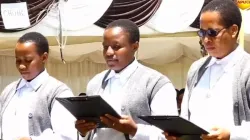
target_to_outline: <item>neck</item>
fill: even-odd
[[[235,50],[238,46],[238,44],[236,42],[235,45],[230,46],[231,50],[229,50],[229,52],[224,55],[220,57],[215,57],[218,59],[222,59],[227,56]]]
[[[132,63],[135,59],[134,57],[125,67],[119,70],[115,70],[115,73],[118,73],[122,71],[123,70]]]
[[[33,79],[27,80],[27,82],[30,82],[43,72],[45,69],[45,68],[41,70]]]

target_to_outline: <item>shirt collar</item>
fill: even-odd
[[[113,70],[111,70],[111,71],[105,80],[106,81],[112,78],[119,78],[122,83],[123,81],[123,83],[127,81],[127,80],[137,68],[139,63],[138,62],[136,59],[124,69],[120,72],[118,73],[117,73]]]
[[[37,90],[49,76],[49,74],[48,74],[46,69],[42,72],[36,77],[31,81],[29,82],[22,78],[17,88],[17,90],[18,90],[26,86],[26,87],[30,87],[34,90]]]
[[[243,51],[242,47],[238,46],[235,50],[225,57],[221,59],[218,59],[214,57],[213,56],[209,64],[206,66],[207,68],[216,64],[219,65],[221,65],[223,68],[225,72],[229,70],[239,59],[239,57],[240,59],[242,55],[240,55]]]

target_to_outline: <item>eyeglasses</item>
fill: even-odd
[[[215,37],[224,29],[226,28],[223,28],[219,30],[210,29],[206,30],[200,29],[197,33],[199,37],[205,37],[206,35],[210,37]]]

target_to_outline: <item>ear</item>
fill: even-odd
[[[239,27],[238,26],[234,24],[234,26],[233,24],[230,28],[230,31],[232,38],[236,38],[237,40],[237,35],[239,32]]]
[[[45,51],[43,55],[42,53],[41,59],[42,57],[42,62],[45,63],[48,59],[48,53],[46,52]]]
[[[135,43],[134,42],[132,46],[134,51],[135,52],[138,50],[139,46],[139,42],[137,40]]]

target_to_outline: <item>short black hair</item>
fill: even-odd
[[[128,19],[119,19],[117,20],[116,20],[112,22],[109,24],[108,25],[106,28],[107,29],[115,27],[119,27],[123,29],[123,30],[129,34],[129,39],[130,43],[134,43],[139,42],[140,38],[140,32],[138,27],[135,23]]]
[[[179,93],[179,90],[177,89],[175,89],[177,94]]]
[[[238,26],[239,30],[240,31],[242,20],[241,12],[240,11],[236,4],[233,0],[214,0],[209,3],[203,8],[201,13],[203,13],[209,11],[214,11],[219,13],[220,15],[222,24],[227,28],[235,24]]]
[[[49,53],[49,45],[48,41],[45,36],[44,37],[41,33],[35,32],[30,32],[28,33],[27,33],[22,36],[18,39],[18,43],[32,42],[36,45],[37,49],[37,53],[40,55],[44,54],[45,52]]]
[[[183,93],[184,95],[185,89],[183,88],[179,90],[177,89],[175,89],[177,93],[176,99],[178,100],[179,96],[180,97]]]
[[[185,88],[181,88],[183,89],[179,90],[179,94],[184,94],[185,90]]]

